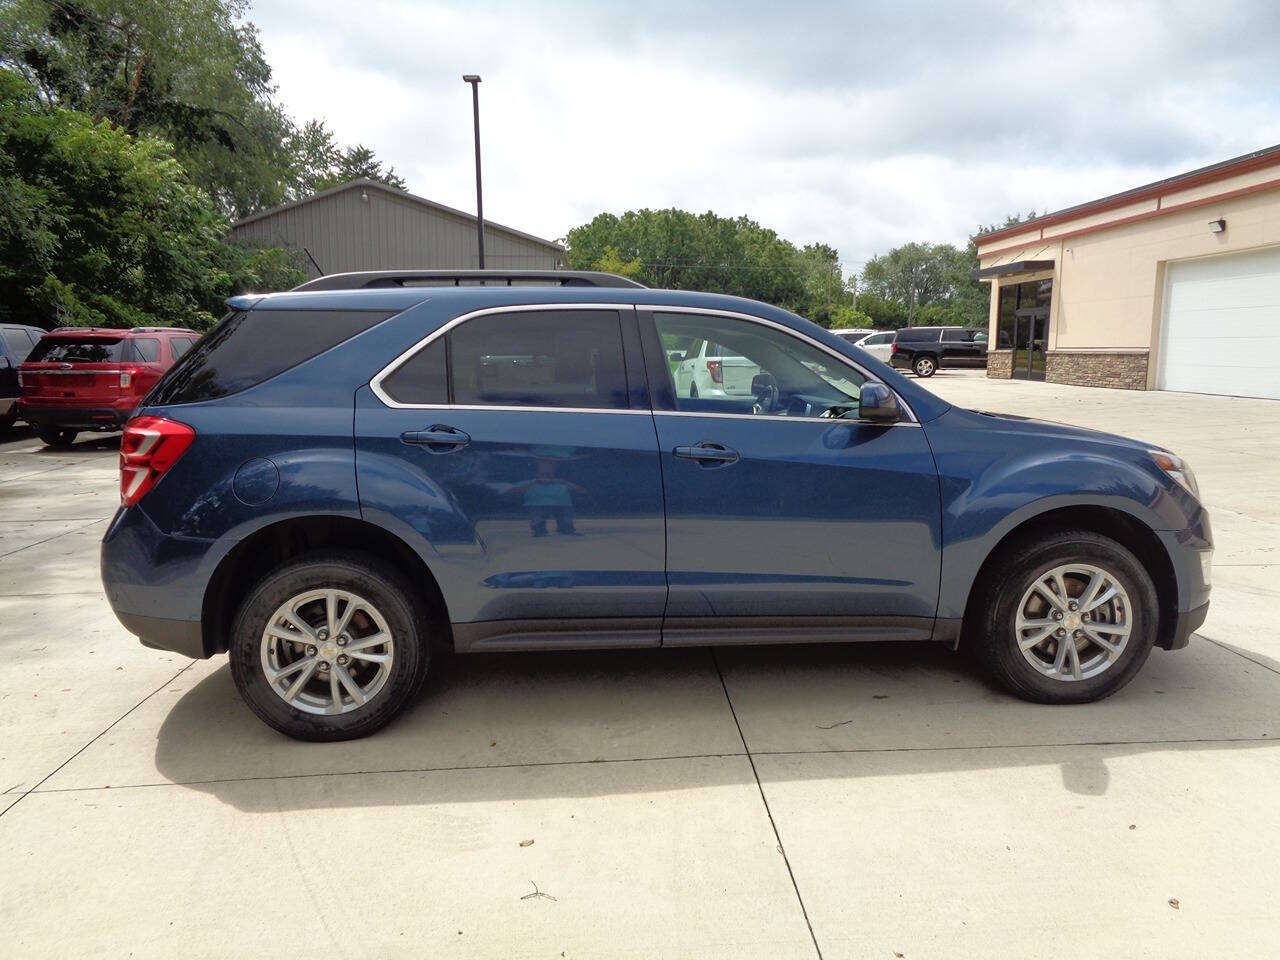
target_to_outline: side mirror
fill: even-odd
[[[670,351],[667,355],[669,362],[678,363],[683,362],[686,357],[684,352],[676,350],[677,351]]]
[[[860,386],[858,414],[860,420],[879,422],[897,422],[901,416],[901,411],[895,394],[885,384],[869,381]]]

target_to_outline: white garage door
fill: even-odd
[[[1161,389],[1280,399],[1280,246],[1258,251],[1172,263],[1167,266],[1164,317],[1158,385]]]

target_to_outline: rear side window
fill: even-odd
[[[159,382],[144,403],[151,405],[181,404],[219,398],[247,389],[275,376],[345,341],[392,315],[382,311],[252,310],[232,312],[182,357]]]
[[[30,362],[96,363],[103,362],[118,362],[123,358],[125,340],[101,337],[83,338],[63,337],[43,338],[32,351],[28,358]]]
[[[137,362],[157,362],[159,355],[159,340],[154,338],[136,338],[131,341],[133,352],[133,359]]]
[[[7,329],[2,332],[9,351],[13,358],[13,362],[20,363],[24,361],[32,351],[33,345],[26,332],[18,329]]]
[[[973,342],[976,331],[973,329],[948,329],[942,331],[942,342]]]
[[[175,361],[184,355],[198,342],[196,339],[183,337],[170,338],[170,347],[172,356]]]
[[[615,311],[565,310],[491,314],[467,321],[430,344],[385,378],[381,388],[396,402],[406,403],[626,409],[629,405],[619,314]]]

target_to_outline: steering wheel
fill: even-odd
[[[755,376],[752,383],[752,391],[755,398],[753,409],[754,414],[768,414],[773,412],[777,406],[780,394],[775,378],[767,374]]]

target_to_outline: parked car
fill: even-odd
[[[44,335],[19,370],[21,393],[19,415],[33,425],[42,441],[52,446],[69,446],[81,430],[119,430],[145,395],[176,360],[193,347],[200,337],[194,330],[174,327],[144,327],[125,329],[62,327]]]
[[[107,598],[121,622],[146,645],[200,659],[226,653],[242,700],[272,727],[303,740],[343,740],[376,731],[410,704],[439,653],[901,639],[971,646],[1000,685],[1031,701],[1073,704],[1112,695],[1139,671],[1152,648],[1179,649],[1208,612],[1212,534],[1191,470],[1176,455],[1151,445],[1095,431],[955,407],[884,365],[872,367],[839,336],[772,306],[728,296],[644,289],[625,279],[563,271],[545,273],[545,285],[419,286],[455,275],[424,271],[326,276],[287,293],[232,298],[230,314],[158,383],[123,433],[120,508],[105,533],[100,562]],[[755,367],[750,394],[682,395],[668,355],[693,342],[720,344],[716,358],[743,357]]]
[[[743,356],[737,355],[712,341],[695,339],[687,350],[672,349],[667,355],[674,365],[675,390],[683,397],[752,397],[752,382],[760,372],[760,368]]]
[[[16,324],[0,324],[0,433],[8,432],[18,417],[17,403],[19,392],[18,366],[25,360],[44,333],[40,328]]]
[[[851,331],[832,331],[877,359],[887,363],[892,355],[895,334],[891,331],[878,331],[855,330]]]
[[[896,333],[891,349],[890,362],[892,366],[912,370],[918,377],[925,378],[933,376],[939,368],[986,367],[988,335],[985,330],[952,326],[930,326],[899,329]]]

